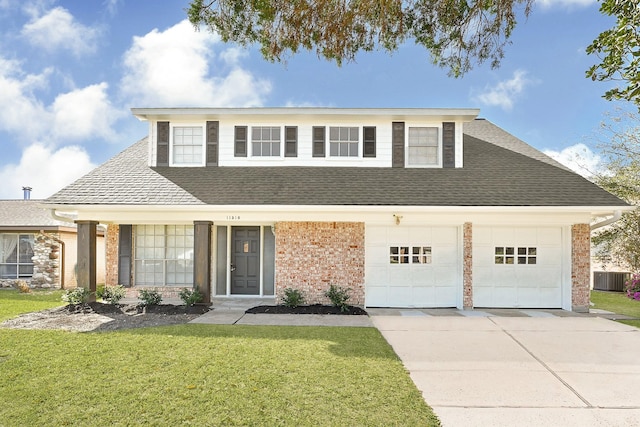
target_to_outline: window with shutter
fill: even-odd
[[[325,150],[326,132],[325,127],[313,127],[313,148],[312,146],[313,153],[313,157],[325,157]]]
[[[297,126],[286,126],[285,129],[285,157],[297,157]]]
[[[363,157],[376,157],[376,127],[363,127]]]
[[[247,157],[247,126],[235,126],[235,135],[234,140],[235,138],[234,157]]]
[[[251,127],[252,156],[257,157],[280,157],[281,133],[281,127],[257,126]]]

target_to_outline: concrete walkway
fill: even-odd
[[[373,315],[373,322],[400,357],[418,388],[445,426],[640,426],[640,400],[636,395],[640,387],[640,330],[607,319],[585,316],[553,317],[489,316],[465,316]]]

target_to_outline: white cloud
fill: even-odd
[[[107,140],[114,139],[113,124],[125,114],[117,110],[111,105],[107,94],[108,84],[103,82],[98,84],[75,90],[58,96],[51,107],[54,118],[53,133],[56,139],[67,139],[100,138]]]
[[[506,111],[509,111],[513,108],[515,100],[522,94],[527,86],[536,83],[536,81],[527,77],[527,72],[523,70],[516,70],[511,79],[499,82],[495,86],[491,87],[487,86],[482,92],[473,97],[476,101],[488,106],[496,106],[501,108]]]
[[[583,7],[587,7],[598,2],[595,0],[537,0],[536,3],[540,5],[544,9],[548,9],[558,7],[564,8]]]
[[[24,74],[20,62],[0,57],[0,130],[12,134],[16,141],[26,144],[44,140],[53,145],[71,140],[86,139],[94,140],[98,139],[111,140],[116,137],[113,129],[115,122],[127,114],[112,106],[107,94],[108,84],[104,82],[59,94],[51,105],[45,105],[33,92],[39,89],[48,89],[50,84],[49,80],[54,71],[51,67],[38,74]]]
[[[12,133],[16,133],[19,137],[28,140],[33,140],[44,131],[47,113],[45,107],[33,93],[34,90],[46,87],[48,79],[53,69],[47,69],[40,74],[25,74],[21,68],[21,64],[17,61],[0,58],[0,130],[5,130]],[[43,118],[45,120],[32,120],[26,126],[26,119],[35,117]]]
[[[28,186],[33,188],[32,198],[46,198],[96,167],[91,161],[88,154],[83,148],[75,146],[67,146],[56,150],[41,144],[33,144],[25,149],[20,160],[19,164],[8,164],[0,168],[0,181],[2,185],[0,189],[0,199],[10,199],[21,198],[21,187]]]
[[[602,160],[600,156],[595,153],[588,147],[584,144],[580,143],[565,148],[560,151],[550,150],[544,150],[543,152],[557,161],[568,167],[577,173],[587,178],[591,177],[595,174],[599,172],[602,166]]]
[[[238,49],[228,48],[220,51],[216,63],[214,48],[218,43],[219,39],[206,31],[195,31],[193,27],[186,19],[163,32],[156,29],[141,37],[134,37],[132,47],[124,54],[125,75],[121,81],[122,94],[140,106],[157,107],[196,106],[258,106],[263,104],[263,98],[272,90],[269,81],[256,78],[253,74],[240,66],[240,61],[243,55]]]
[[[51,52],[62,50],[70,50],[75,56],[80,56],[87,53],[92,53],[96,51],[97,47],[96,43],[100,33],[98,29],[82,25],[81,23],[77,22],[68,10],[62,7],[57,7],[50,10],[41,16],[38,14],[33,16],[31,21],[23,27],[21,34],[31,44],[46,51]]]

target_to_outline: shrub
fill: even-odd
[[[105,286],[102,295],[102,299],[114,305],[118,304],[120,300],[126,296],[126,291],[123,285],[117,285],[115,286]]]
[[[65,291],[65,292],[62,296],[62,301],[66,302],[73,305],[84,304],[86,303],[91,293],[88,288],[81,287],[77,287],[77,288]]]
[[[197,303],[203,301],[203,295],[196,289],[189,289],[185,288],[180,291],[179,295],[180,299],[184,302],[186,306],[192,306]]]
[[[105,288],[105,284],[98,284],[96,287],[96,298],[103,299],[104,297]]]
[[[145,306],[159,305],[162,300],[162,296],[158,291],[154,290],[140,289],[138,297],[141,301],[140,305]]]
[[[284,291],[283,304],[288,307],[295,308],[305,303],[305,299],[300,290],[291,288],[286,288]]]
[[[325,292],[325,296],[329,298],[334,306],[340,309],[341,312],[346,312],[349,308],[347,301],[350,297],[348,289],[332,284],[329,289]]]
[[[627,294],[628,297],[635,300],[640,301],[640,274],[634,274],[630,280],[626,282]]]
[[[31,292],[31,288],[29,286],[26,281],[22,280],[18,280],[16,283],[16,287],[20,293],[29,293]]]

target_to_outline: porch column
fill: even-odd
[[[213,222],[209,221],[194,221],[194,286],[203,296],[203,303],[210,304],[211,300],[211,233]]]
[[[571,269],[572,291],[571,299],[572,305],[572,311],[581,312],[589,312],[590,290],[590,224],[574,224],[571,228],[571,238],[572,242],[571,251]]]
[[[91,293],[88,301],[95,301],[96,283],[96,253],[97,229],[98,221],[79,220],[74,222],[77,224],[77,285],[88,289]]]

